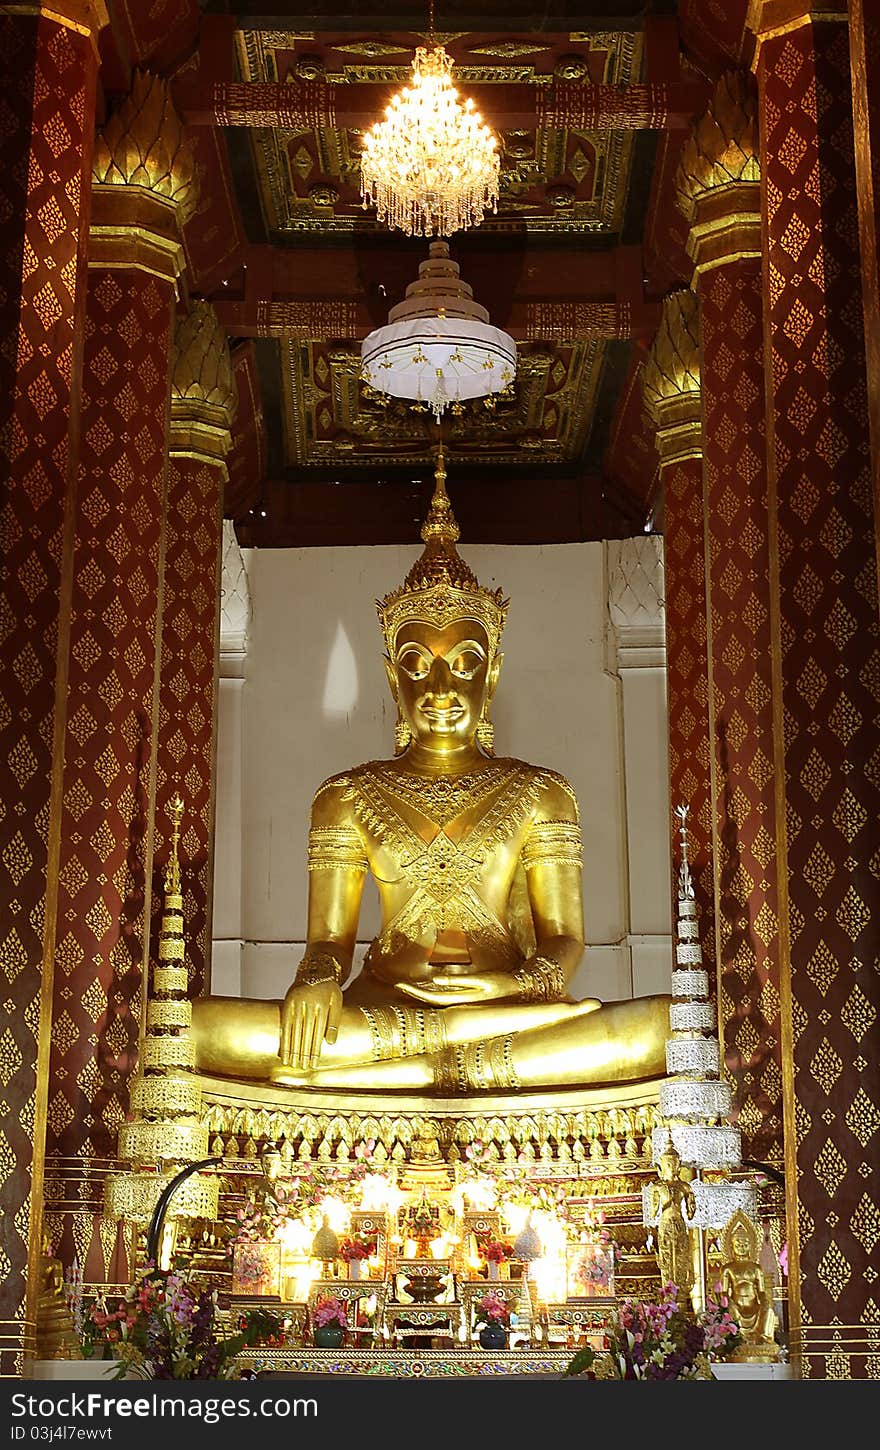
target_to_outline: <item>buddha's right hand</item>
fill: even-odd
[[[279,1057],[284,1065],[296,1071],[312,1071],[318,1068],[323,1042],[336,1042],[341,1017],[343,996],[340,987],[332,980],[290,987],[281,1006],[281,1030]]]
[[[385,938],[380,938],[374,943],[369,955],[369,967],[372,974],[387,985],[397,988],[404,988],[407,983],[429,981],[433,970],[428,958],[436,936],[436,931],[413,938],[408,938],[398,931]]]

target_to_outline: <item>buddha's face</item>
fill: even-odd
[[[393,659],[386,661],[391,688],[416,743],[440,751],[473,742],[483,709],[495,687],[502,656],[491,657],[489,641],[484,627],[473,620],[460,619],[439,630],[418,622],[404,622],[397,634]]]

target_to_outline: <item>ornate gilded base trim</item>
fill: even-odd
[[[209,1130],[209,1150],[232,1156],[253,1156],[284,1139],[301,1160],[347,1161],[357,1143],[375,1139],[377,1160],[454,1162],[463,1158],[469,1145],[479,1143],[487,1160],[529,1159],[549,1163],[594,1165],[599,1173],[637,1171],[651,1165],[651,1134],[660,1121],[658,1106],[659,1083],[577,1090],[480,1096],[479,1100],[355,1092],[343,1093],[233,1081],[200,1075],[203,1097],[202,1122]]]
[[[331,1374],[355,1377],[421,1379],[440,1379],[503,1376],[540,1376],[561,1377],[572,1356],[571,1349],[534,1349],[494,1351],[470,1348],[456,1350],[345,1350],[293,1349],[261,1350],[243,1354],[239,1361],[259,1373],[277,1374],[281,1377]]]

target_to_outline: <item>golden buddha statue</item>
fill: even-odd
[[[663,1284],[677,1286],[683,1303],[693,1290],[696,1278],[691,1235],[687,1220],[693,1218],[696,1208],[695,1196],[689,1182],[683,1179],[681,1157],[671,1142],[658,1162],[658,1180],[648,1186],[648,1203],[652,1217],[657,1217],[657,1258]]]
[[[63,1269],[48,1239],[44,1237],[40,1264],[38,1297],[36,1319],[36,1354],[38,1359],[80,1359],[82,1355],[72,1316],[67,1304],[64,1288]]]
[[[385,667],[398,712],[396,757],[355,767],[322,783],[314,798],[308,844],[309,896],[307,948],[283,1003],[208,997],[193,1004],[198,1069],[206,1073],[317,1088],[406,1092],[440,1096],[638,1082],[664,1074],[669,998],[657,996],[603,1005],[596,1000],[572,1001],[565,993],[584,952],[579,816],[574,791],[561,775],[514,759],[494,757],[488,712],[503,661],[498,647],[508,607],[500,592],[483,588],[457,552],[458,529],[447,494],[441,448],[431,509],[422,531],[425,549],[401,586],[377,604],[386,644]],[[353,959],[363,887],[369,871],[378,885],[383,928],[370,947],[361,973],[342,993]]]
[[[778,1323],[773,1301],[773,1282],[759,1264],[759,1231],[743,1210],[737,1210],[725,1228],[721,1246],[723,1259],[718,1287],[729,1300],[730,1312],[739,1325],[744,1342],[735,1352],[733,1358],[741,1360],[771,1360],[779,1357],[775,1337]]]

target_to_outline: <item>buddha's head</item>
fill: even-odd
[[[398,708],[397,747],[400,754],[413,740],[438,754],[476,741],[491,754],[491,726],[487,714],[503,660],[498,648],[508,606],[501,593],[483,588],[457,552],[458,529],[445,488],[445,467],[441,448],[438,458],[435,493],[421,534],[426,547],[400,587],[377,604],[386,644],[385,665],[391,691]]]
[[[661,1179],[668,1182],[674,1182],[679,1176],[679,1171],[681,1167],[681,1159],[671,1140],[658,1161],[658,1171]]]
[[[750,1242],[748,1234],[740,1227],[732,1236],[732,1243],[734,1258],[740,1261],[745,1261],[749,1258]]]

